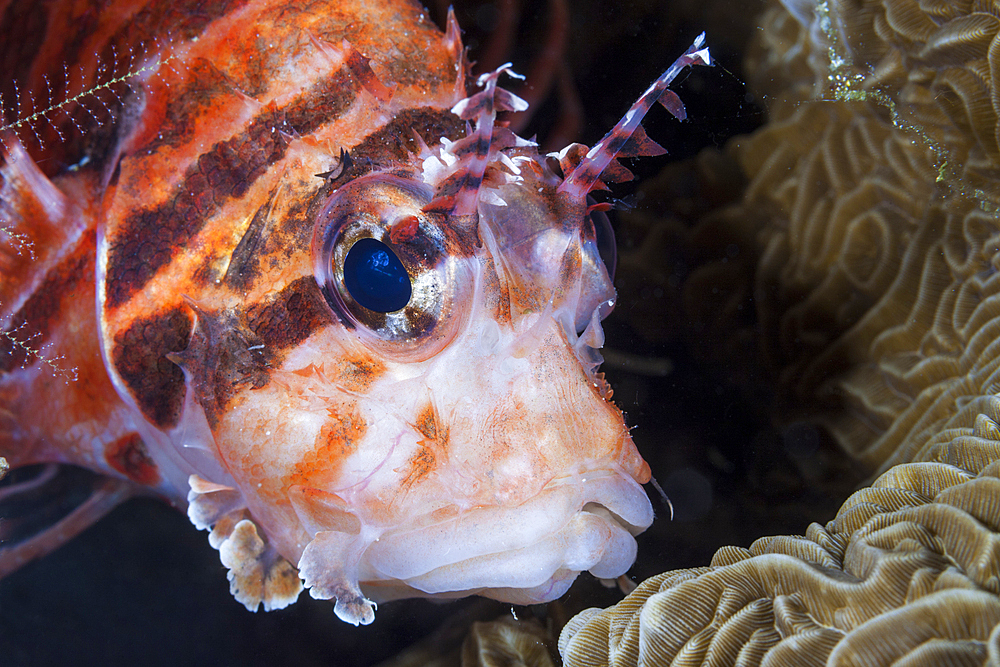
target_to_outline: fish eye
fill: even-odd
[[[434,194],[427,185],[393,175],[377,173],[358,178],[333,192],[317,218],[312,244],[315,277],[328,305],[341,322],[355,330],[363,342],[391,355],[409,360],[427,358],[441,349],[454,337],[464,320],[473,281],[468,257],[442,215],[421,211]]]
[[[391,248],[381,241],[369,237],[358,240],[349,250],[344,261],[343,271],[345,287],[356,302],[372,312],[387,313],[400,310],[406,306],[412,294],[412,289],[409,277],[401,262]]]

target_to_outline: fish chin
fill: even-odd
[[[596,577],[613,578],[627,571],[636,556],[636,540],[624,527],[613,519],[581,510],[573,515],[563,528],[556,533],[528,546],[501,553],[485,554],[455,563],[438,567],[425,574],[404,581],[409,587],[429,596],[444,596],[457,591],[460,595],[477,594],[515,604],[529,604],[549,601],[562,595],[580,572],[590,570]],[[425,563],[433,563],[432,558],[441,554],[421,555]]]
[[[635,536],[651,524],[654,512],[642,488],[626,475],[606,470],[554,480],[535,496],[517,507],[479,507],[463,511],[450,519],[386,532],[366,549],[358,570],[364,592],[376,601],[419,595],[448,598],[477,594],[507,602],[525,604],[549,601],[562,595],[580,572],[588,571],[601,578],[614,578],[626,572],[636,557]]]

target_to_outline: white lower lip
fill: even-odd
[[[474,586],[477,592],[495,589],[540,589],[557,574],[564,571],[575,573],[589,570],[597,577],[614,578],[628,570],[635,558],[637,545],[632,535],[615,521],[583,511],[575,514],[560,531],[531,545],[507,552],[490,554],[453,564],[439,567],[425,574],[405,581],[409,586],[429,594],[439,594],[454,590],[458,587],[467,589]],[[545,592],[525,602],[539,602],[558,597],[561,591],[550,597]]]
[[[442,523],[384,535],[364,552],[361,581],[398,580],[429,594],[490,589],[520,589],[544,587],[546,582],[571,580],[567,573],[589,570],[596,576],[610,578],[623,574],[635,559],[636,547],[633,535],[649,526],[653,517],[651,505],[642,488],[627,476],[607,470],[555,481],[529,501],[513,508],[474,508]]]

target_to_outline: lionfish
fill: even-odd
[[[349,623],[371,623],[377,602],[412,596],[458,597],[476,594],[523,604],[555,599],[583,570],[608,579],[626,573],[636,554],[635,536],[651,524],[654,513],[642,487],[651,477],[599,372],[602,322],[616,295],[598,245],[602,226],[589,192],[629,173],[614,158],[664,153],[639,124],[655,100],[683,119],[683,105],[666,86],[689,64],[712,64],[702,36],[646,91],[605,138],[591,148],[575,144],[548,156],[497,119],[498,112],[522,111],[527,103],[499,85],[510,65],[471,80],[454,14],[443,35],[415,2],[216,0],[79,2],[0,0],[5,70],[0,198],[0,453],[15,470],[0,494],[0,574],[54,548],[131,495],[152,492],[185,511],[221,555],[235,598],[251,610],[284,608],[307,587],[314,598],[335,600],[335,614]],[[74,465],[99,473],[79,504],[34,533],[19,529],[53,508],[36,507],[20,518],[11,513]]]

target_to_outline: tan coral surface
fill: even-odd
[[[566,665],[813,665],[894,664],[982,664],[1000,659],[1000,589],[998,553],[1000,542],[1000,464],[993,463],[977,475],[946,463],[899,464],[848,500],[836,518],[825,526],[813,523],[803,536],[767,537],[747,548],[727,547],[718,551],[710,567],[673,571],[650,578],[619,604],[607,610],[589,609],[569,621],[558,643]]]
[[[945,423],[990,387],[986,378],[970,376],[974,367],[989,367],[988,343],[998,310],[995,274],[1000,233],[996,218],[1000,187],[994,76],[1000,75],[1000,48],[991,45],[1000,25],[995,8],[964,3],[926,3],[928,14],[917,14],[917,2],[829,4],[830,16],[817,11],[809,27],[793,35],[790,14],[776,7],[766,12],[763,32],[746,70],[758,73],[759,88],[772,89],[783,76],[801,76],[804,52],[813,64],[812,101],[796,102],[805,86],[801,78],[789,80],[767,126],[752,136],[735,141],[730,148],[753,179],[740,204],[718,214],[712,225],[737,219],[756,230],[759,256],[752,285],[764,353],[776,374],[788,409],[820,417],[847,452],[874,469],[929,456],[921,451]],[[687,295],[689,304],[700,289],[696,274]],[[928,15],[939,28],[927,32]],[[962,422],[971,427],[975,409]],[[821,32],[827,18],[833,27]],[[825,65],[815,63],[825,53]]]
[[[768,103],[770,122],[759,131],[728,146],[751,181],[739,203],[708,215],[690,238],[741,239],[755,262],[708,262],[692,272],[681,289],[688,312],[704,321],[752,298],[757,328],[752,334],[779,389],[775,411],[780,420],[806,419],[823,424],[846,454],[882,476],[847,499],[833,522],[810,525],[805,535],[762,538],[749,548],[720,548],[709,567],[673,571],[651,578],[615,607],[583,611],[565,626],[558,646],[566,665],[943,665],[1000,665],[1000,259],[1000,143],[1000,5],[991,2],[916,0],[840,0],[819,3],[789,2],[768,8],[746,69],[757,77],[752,86]]]

